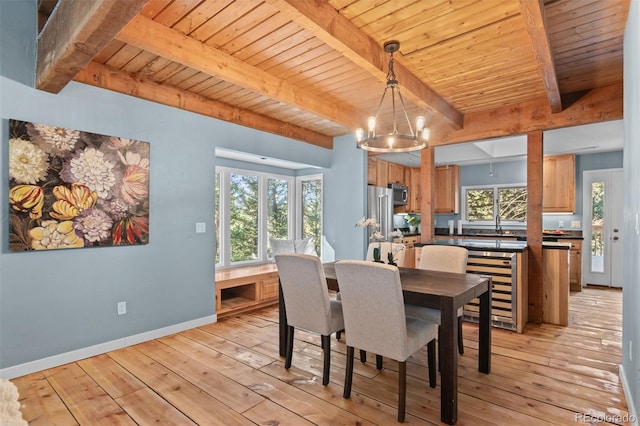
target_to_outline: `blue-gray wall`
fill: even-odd
[[[559,229],[559,221],[563,221],[565,228],[569,229],[571,221],[582,221],[583,197],[583,172],[589,170],[623,168],[623,151],[608,152],[576,155],[576,213],[572,215],[563,215],[543,214],[543,229]],[[472,165],[460,167],[460,186],[481,185],[510,184],[527,183],[527,167],[526,160],[519,161],[500,162],[492,164],[492,175],[490,175],[490,168],[489,164]],[[438,227],[446,227],[449,220],[459,221],[461,214],[453,215],[438,214],[436,218]],[[476,224],[468,226],[478,227]]]
[[[640,125],[640,113],[640,64],[640,2],[634,0],[630,2],[629,16],[625,31],[624,46],[624,153],[624,175],[623,240],[623,278],[624,282],[623,295],[623,343],[622,347],[623,363],[622,373],[628,405],[637,409],[640,405],[640,308],[640,258],[640,193],[637,188],[640,181]],[[630,415],[638,413],[630,411]]]
[[[352,238],[353,225],[364,213],[365,154],[356,148],[352,137],[339,138],[333,151],[176,109],[73,82],[56,95],[33,89],[35,62],[36,0],[0,0],[0,163],[1,167],[0,268],[0,376],[20,371],[19,366],[73,351],[191,322],[215,319],[214,278],[214,205],[215,147],[222,147],[316,165],[324,175],[324,230],[326,241],[337,258],[360,257],[364,249],[362,238]],[[8,252],[8,122],[10,118],[147,141],[151,144],[150,202],[150,243],[144,246],[91,248],[40,252]],[[127,301],[128,314],[116,316],[116,303]],[[195,234],[196,222],[206,222],[208,233]]]

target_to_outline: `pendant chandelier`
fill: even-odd
[[[356,129],[356,138],[358,147],[368,151],[379,152],[408,152],[426,148],[429,137],[429,130],[425,125],[425,119],[422,115],[415,118],[415,131],[408,116],[393,67],[394,62],[393,54],[399,50],[400,43],[396,41],[389,41],[384,44],[384,51],[390,54],[386,85],[374,116],[369,117],[367,124],[368,129],[366,135],[362,128]],[[390,130],[386,133],[378,133],[376,129],[380,127],[378,121],[378,116],[388,91],[390,91],[390,98],[392,117],[392,122],[389,126]],[[397,117],[401,112],[408,127],[409,133],[400,133],[397,126],[398,122]],[[396,109],[396,93],[402,111]]]

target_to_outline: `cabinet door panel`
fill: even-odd
[[[566,155],[546,156],[543,162],[543,212],[550,213],[575,213],[575,154],[564,154]]]

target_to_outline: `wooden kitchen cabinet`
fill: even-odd
[[[395,163],[388,163],[388,183],[393,183],[407,185],[405,181],[405,168],[403,165]]]
[[[368,156],[367,169],[367,174],[368,184],[376,186],[377,184],[377,160],[376,158],[372,156]]]
[[[421,201],[422,197],[420,181],[420,168],[408,168],[410,176],[409,181],[409,206],[408,211],[414,213],[421,213]]]
[[[387,188],[389,181],[389,172],[388,168],[389,164],[386,160],[379,159],[374,156],[369,155],[367,163],[367,176],[368,184],[371,185]]]
[[[570,286],[570,291],[581,291],[582,287],[582,279],[581,274],[582,270],[582,257],[581,253],[582,241],[580,240],[566,240],[566,242],[571,243],[570,256],[569,254],[570,260],[569,278]]]
[[[455,165],[435,167],[435,182],[434,205],[434,213],[459,213],[460,195],[459,172],[459,166]]]
[[[376,186],[381,187],[388,187],[388,181],[389,183],[388,174],[388,161],[380,159],[376,159]]]
[[[575,154],[563,154],[565,155],[545,156],[543,162],[543,213],[575,213]]]

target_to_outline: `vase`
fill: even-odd
[[[411,226],[410,224],[409,229],[411,233],[415,233],[417,230],[417,226]]]
[[[375,247],[373,250],[373,261],[376,262],[380,263],[381,261],[381,256],[380,247]]]

